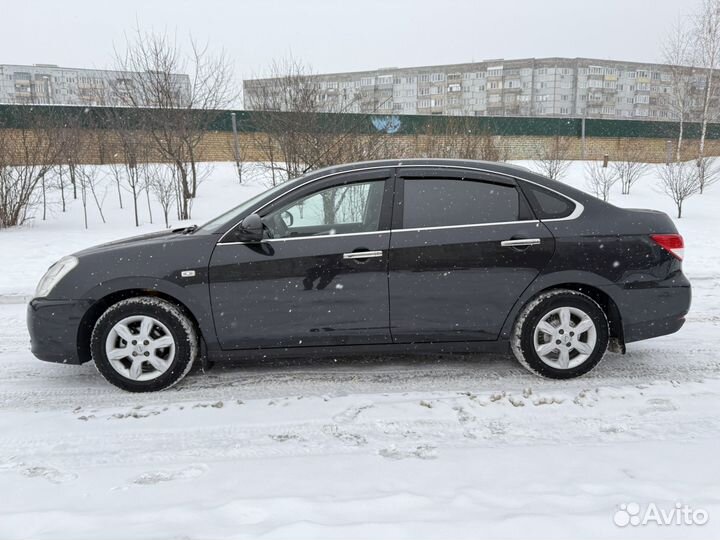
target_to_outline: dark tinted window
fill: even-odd
[[[478,181],[455,179],[405,179],[404,187],[403,228],[414,228],[515,221],[518,219],[519,205],[518,193],[514,187]]]
[[[554,219],[566,217],[570,215],[574,209],[575,205],[566,198],[537,186],[530,184],[523,184],[523,190],[529,199],[536,215],[540,219]]]

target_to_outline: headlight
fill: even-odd
[[[77,266],[78,262],[77,258],[73,256],[69,256],[63,258],[51,266],[40,281],[37,287],[35,295],[37,297],[44,297],[48,295],[61,279]]]

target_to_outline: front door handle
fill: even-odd
[[[375,258],[382,257],[382,251],[356,251],[352,252],[343,254],[343,259],[348,260],[355,260],[362,259]]]
[[[536,238],[521,238],[517,239],[504,240],[500,243],[502,247],[515,247],[513,248],[531,246],[540,244],[542,239]]]

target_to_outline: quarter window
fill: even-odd
[[[403,228],[418,228],[508,222],[518,220],[519,210],[518,192],[514,187],[479,181],[456,179],[406,179],[404,185]]]
[[[575,208],[574,204],[566,198],[537,186],[530,184],[523,184],[523,190],[535,212],[536,216],[540,219],[557,219],[569,216]]]

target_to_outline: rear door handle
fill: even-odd
[[[363,259],[374,258],[382,257],[382,251],[354,251],[356,252],[344,253],[342,258],[346,260]]]
[[[521,239],[513,239],[501,241],[501,247],[524,247],[541,244],[541,239],[537,238],[523,238]]]

